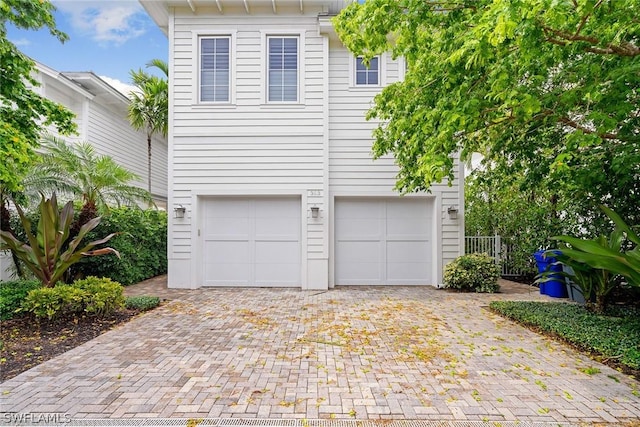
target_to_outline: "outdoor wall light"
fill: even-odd
[[[311,215],[312,218],[318,218],[319,216],[319,207],[315,206],[311,206],[313,207],[310,207]]]
[[[448,215],[450,219],[457,219],[458,209],[457,207],[453,206],[449,206],[447,210]]]
[[[185,217],[186,209],[183,205],[182,206],[181,204],[174,208],[175,219],[176,218],[183,218]]]

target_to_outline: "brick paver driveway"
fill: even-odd
[[[546,299],[528,291],[497,296],[454,294],[428,287],[350,287],[321,292],[278,289],[205,289],[189,291],[164,291],[172,300],[160,308],[0,385],[2,412],[59,412],[79,419],[148,417],[167,418],[393,419],[522,422],[621,422],[640,418],[638,383],[618,372],[582,356],[567,347],[540,336],[488,312],[484,307],[495,298]],[[590,376],[580,369],[594,367],[600,371]]]

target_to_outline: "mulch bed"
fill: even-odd
[[[0,333],[0,381],[5,381],[41,363],[80,345],[96,337],[118,325],[128,321],[141,312],[137,310],[123,310],[102,318],[86,315],[74,318],[62,318],[51,321],[43,321],[39,322],[30,316],[24,316],[1,322]]]

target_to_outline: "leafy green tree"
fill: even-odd
[[[404,192],[427,189],[433,183],[453,178],[454,158],[459,152],[465,160],[475,151],[483,154],[487,165],[499,176],[506,177],[522,174],[526,188],[533,189],[542,182],[550,190],[554,182],[562,184],[557,197],[570,197],[587,221],[598,215],[597,204],[604,202],[632,223],[638,223],[638,205],[640,201],[640,91],[639,0],[453,0],[449,1],[397,0],[368,0],[362,4],[352,3],[333,20],[341,40],[350,51],[368,58],[389,50],[394,57],[404,56],[408,67],[404,80],[386,87],[377,98],[367,117],[381,121],[374,133],[374,156],[393,153],[400,168],[396,187]]]
[[[576,233],[578,229],[575,211],[565,199],[559,199],[556,192],[544,188],[524,188],[522,175],[503,179],[492,172],[478,169],[465,179],[465,235],[487,236],[500,235],[503,248],[509,251],[503,261],[507,263],[509,270],[520,271],[524,277],[528,276],[532,278],[536,271],[532,257],[533,253],[537,250],[556,246],[556,242],[550,239],[557,234]]]
[[[3,0],[0,4],[0,77],[0,159],[0,192],[2,196],[1,201],[4,208],[6,194],[20,190],[22,178],[37,156],[36,150],[40,139],[40,134],[42,127],[52,125],[62,134],[69,134],[75,131],[76,127],[73,121],[73,114],[60,105],[38,95],[31,87],[40,85],[31,75],[34,70],[35,64],[32,60],[20,52],[7,38],[7,24],[11,24],[18,28],[38,30],[46,27],[54,37],[63,42],[67,40],[67,35],[56,29],[55,21],[52,13],[56,8],[48,1]]]
[[[168,132],[168,84],[167,79],[151,75],[141,70],[130,72],[131,78],[138,91],[134,91],[130,93],[129,115],[129,119],[133,127],[138,130],[143,129],[146,133],[147,138],[148,160],[148,191],[151,192],[152,136],[156,133],[160,133],[165,137]],[[155,58],[147,64],[147,66],[159,68],[168,78],[168,65],[163,61]]]

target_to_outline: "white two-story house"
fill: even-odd
[[[306,289],[325,289],[338,285],[424,285],[441,283],[443,266],[464,251],[462,166],[452,186],[435,185],[430,193],[401,196],[393,190],[397,169],[392,158],[371,160],[372,131],[377,125],[364,119],[374,97],[384,86],[403,77],[405,65],[385,54],[372,60],[368,69],[344,48],[333,31],[331,18],[344,3],[322,0],[140,0],[149,14],[169,37],[170,103],[168,210],[176,213],[169,219],[169,288],[195,288],[203,286],[285,286]]]

